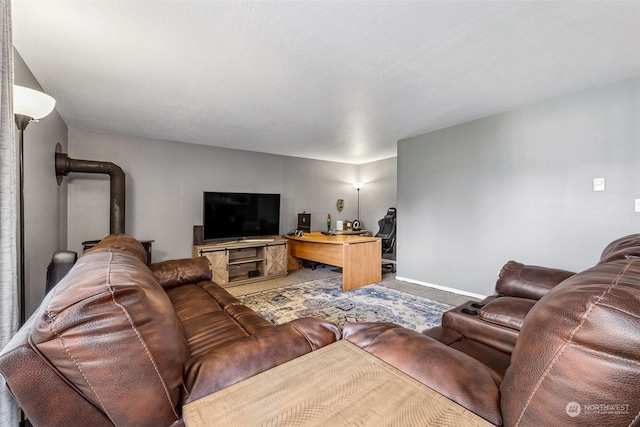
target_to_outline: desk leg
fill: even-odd
[[[381,265],[381,240],[378,240],[369,242],[348,244],[344,246],[343,279],[343,291],[349,290],[380,282],[382,278]]]

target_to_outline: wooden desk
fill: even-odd
[[[349,235],[338,235],[328,236],[318,232],[306,233],[301,237],[293,236],[285,236],[288,240],[288,248],[290,256],[335,266],[342,267],[343,281],[343,290],[349,290],[375,283],[380,282],[382,278],[381,267],[381,256],[382,250],[380,238]]]
[[[183,417],[187,427],[280,426],[298,427],[315,426],[431,426],[492,426],[487,421],[384,362],[345,340],[341,340],[193,402],[183,406]]]
[[[367,234],[368,230],[361,229],[359,230],[344,230],[340,231],[336,230],[332,231],[335,235],[360,235]]]

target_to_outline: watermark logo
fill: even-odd
[[[581,412],[581,407],[579,403],[573,401],[568,403],[567,404],[565,408],[566,413],[571,417],[577,417]]]
[[[630,404],[615,403],[611,404],[611,403],[606,404],[600,403],[593,403],[581,405],[580,403],[573,401],[566,404],[565,410],[566,414],[571,417],[578,417],[581,413],[586,414],[610,415],[629,414]]]

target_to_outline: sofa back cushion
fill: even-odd
[[[36,349],[60,374],[66,381],[109,418],[114,425],[128,425],[147,426],[170,425],[180,418],[177,408],[182,388],[182,359],[179,335],[179,324],[168,297],[144,262],[144,248],[128,235],[111,236],[83,255],[68,274],[47,296],[35,314],[30,340]]]
[[[147,259],[147,255],[143,246],[135,239],[129,236],[122,234],[111,234],[102,239],[99,243],[83,252],[86,254],[96,252],[109,252],[118,251],[131,255],[145,263]]]
[[[640,410],[640,302],[640,259],[624,259],[599,265],[569,278],[553,289],[534,306],[525,319],[508,368],[501,386],[501,406],[505,425],[632,425]]]

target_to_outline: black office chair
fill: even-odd
[[[396,236],[396,207],[390,207],[386,213],[385,217],[378,221],[379,230],[375,237],[380,237],[382,241],[382,268],[390,268],[392,272],[396,272],[395,252]]]

